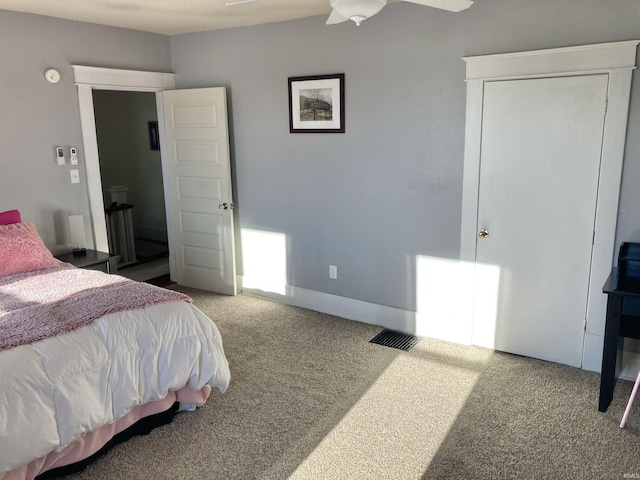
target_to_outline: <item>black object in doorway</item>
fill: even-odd
[[[413,335],[408,334],[387,329],[384,329],[372,339],[369,342],[398,349],[405,351],[408,351],[420,341],[420,338]]]

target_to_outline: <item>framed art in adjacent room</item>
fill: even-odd
[[[159,137],[158,126],[158,121],[148,121],[148,130],[150,150],[160,151]]]
[[[345,127],[344,74],[325,75],[298,77],[292,77],[288,78],[289,94],[289,109],[290,133],[345,133]]]

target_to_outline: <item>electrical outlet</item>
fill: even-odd
[[[329,278],[332,279],[337,279],[337,266],[331,265],[329,267]]]

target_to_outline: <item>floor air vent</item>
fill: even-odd
[[[413,335],[403,333],[391,330],[385,329],[375,336],[369,343],[373,343],[398,349],[405,351],[408,351],[420,341],[420,338]]]

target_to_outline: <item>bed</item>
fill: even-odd
[[[180,293],[96,271],[82,270],[57,261],[45,247],[33,224],[16,221],[8,223],[0,213],[0,480],[32,479],[46,472],[54,472],[92,457],[114,441],[142,424],[148,430],[153,424],[166,422],[177,410],[193,410],[206,401],[212,388],[225,392],[231,378],[219,331],[213,322],[192,304],[190,298]]]

